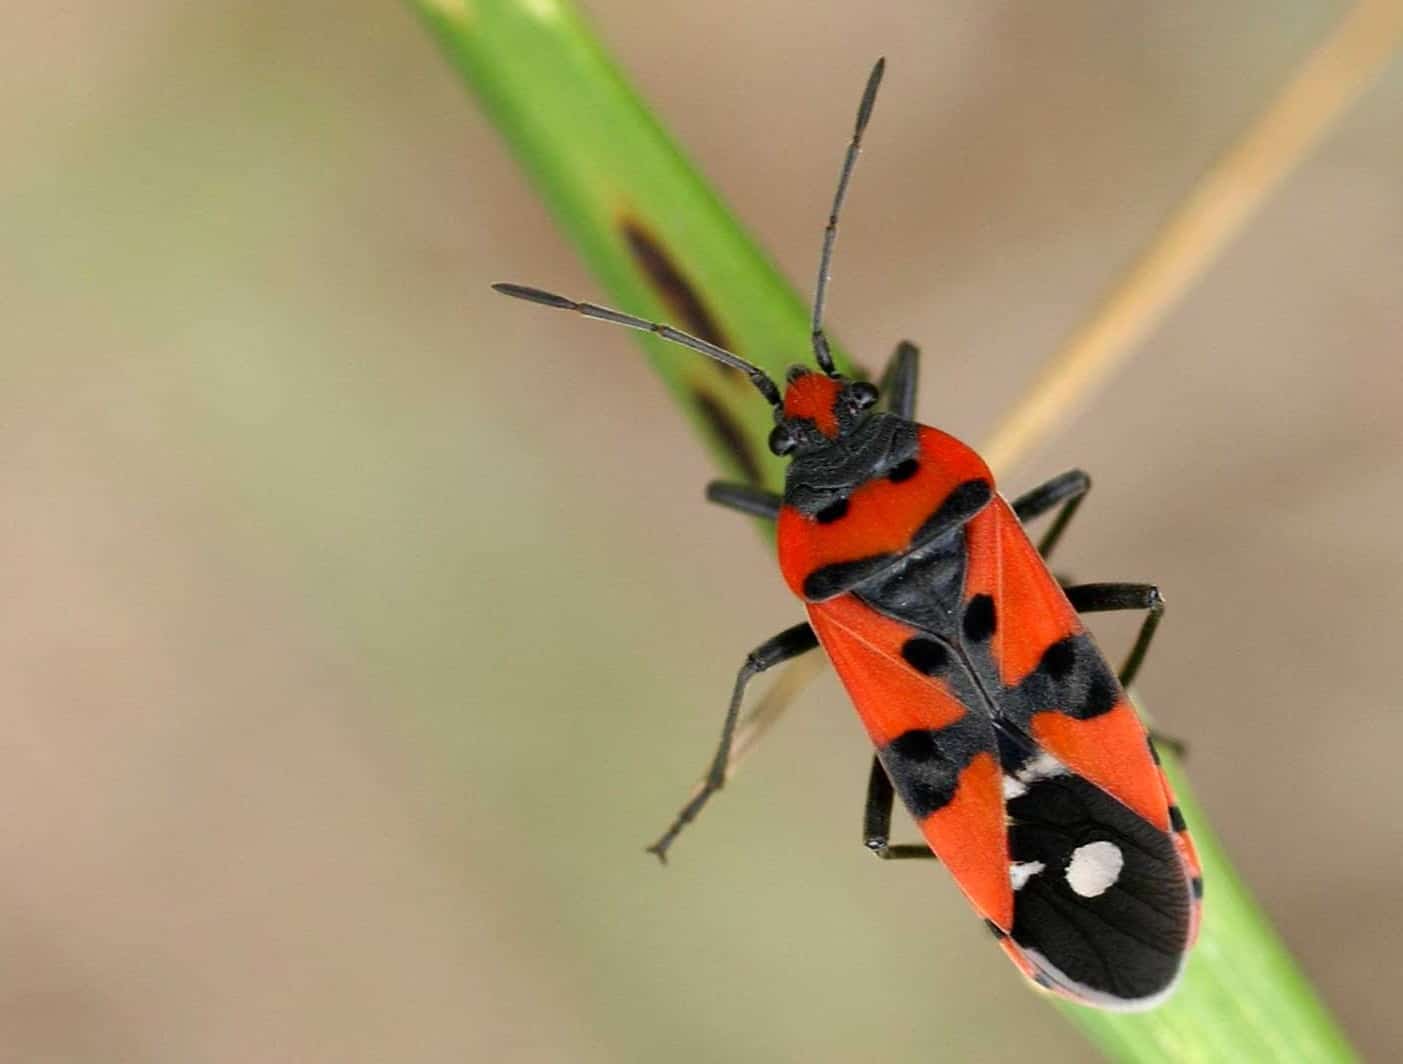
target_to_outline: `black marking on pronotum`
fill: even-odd
[[[906,458],[891,469],[886,476],[893,483],[902,483],[915,475],[920,467],[917,460],[913,458]]]
[[[839,429],[843,445],[833,447],[811,418],[790,416],[784,418],[784,425],[797,444],[786,477],[785,502],[810,518],[840,496],[849,497],[861,487],[886,473],[888,469],[917,453],[919,438],[916,423],[885,413],[869,413],[859,420],[848,420],[849,414],[840,412]]]
[[[1176,832],[1182,832],[1187,830],[1187,825],[1180,808],[1176,805],[1169,806],[1169,817],[1172,828]]]
[[[944,673],[951,663],[950,654],[946,647],[938,641],[920,637],[915,637],[906,641],[901,650],[902,658],[917,671],[927,676],[938,676]]]
[[[666,305],[675,324],[689,332],[717,346],[731,350],[728,338],[697,292],[665,249],[639,222],[631,218],[624,218],[620,223],[620,228],[635,262]],[[729,375],[739,372],[723,366],[721,370]]]
[[[950,491],[937,509],[920,527],[913,538],[913,542],[918,544],[926,542],[944,532],[964,524],[979,512],[991,500],[993,492],[989,483],[983,479],[964,481]]]
[[[1201,900],[1204,894],[1204,884],[1201,876],[1194,876],[1191,881],[1191,888],[1194,898]]]
[[[803,589],[805,598],[811,601],[823,601],[846,591],[883,570],[893,562],[893,554],[879,554],[847,562],[832,563],[815,570],[804,579]]]
[[[987,641],[993,634],[996,629],[997,623],[994,601],[990,595],[981,593],[972,597],[965,608],[962,623],[965,639],[973,643],[981,643]]]
[[[745,478],[753,485],[760,485],[763,481],[763,473],[749,440],[744,431],[721,402],[704,390],[693,388],[691,394],[694,404],[716,440],[730,456]]]
[[[845,498],[839,498],[816,512],[814,516],[818,523],[823,524],[833,523],[846,515],[849,509],[849,501]]]

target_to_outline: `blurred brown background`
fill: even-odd
[[[827,673],[660,871],[643,853],[705,763],[741,655],[797,615],[753,529],[699,501],[708,466],[626,336],[494,299],[486,284],[505,277],[598,294],[411,14],[393,3],[14,5],[0,41],[0,485],[0,745],[0,1057],[17,1061],[612,1061],[1085,1060],[1086,1045],[1015,976],[941,873],[873,862],[857,839],[867,754],[856,720]],[[1080,420],[1005,485],[1012,492],[1076,463],[1098,484],[1062,562],[1082,579],[1158,580],[1171,608],[1141,689],[1168,729],[1191,740],[1197,788],[1242,870],[1360,1047],[1375,1058],[1399,1047],[1400,837],[1398,806],[1403,398],[1403,64],[1395,64]],[[887,54],[890,74],[846,218],[830,320],[870,364],[908,335],[926,348],[923,418],[979,441],[1042,359],[1342,10],[1327,3],[670,4],[595,0],[587,6],[624,68],[789,273],[807,286],[854,96],[873,56]],[[1129,626],[1096,626],[1118,646]]]

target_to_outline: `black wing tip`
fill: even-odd
[[[1195,904],[1189,875],[1171,833],[1159,829],[1084,778],[1062,772],[1025,780],[1026,791],[1007,801],[1011,861],[1038,869],[1015,889],[1013,940],[1048,989],[1075,1002],[1112,1011],[1144,1011],[1167,999],[1181,976],[1191,944]]]
[[[1151,1010],[1166,1002],[1176,991],[1183,977],[1187,960],[1187,949],[1180,952],[1173,967],[1135,989],[1083,983],[1069,976],[1036,950],[1023,946],[1014,937],[1013,944],[1031,966],[1030,979],[1040,989],[1054,996],[1081,1006],[1115,1013],[1136,1013]]]
[[[555,308],[574,310],[578,303],[565,297],[530,286],[502,282],[491,284],[492,289],[500,294]]]

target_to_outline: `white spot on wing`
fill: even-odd
[[[1020,891],[1032,876],[1042,872],[1046,866],[1041,862],[1015,862],[1010,864],[1009,871],[1011,884],[1014,891]]]
[[[1014,776],[1006,775],[1002,777],[1002,790],[1003,796],[1006,801],[1019,797],[1026,793],[1027,789],[1026,785]]]
[[[1067,769],[1060,761],[1044,751],[1040,751],[1037,755],[1028,761],[1017,773],[1018,778],[1025,784],[1030,784],[1038,780],[1067,774]]]
[[[1108,841],[1097,841],[1077,848],[1073,853],[1065,874],[1066,882],[1078,895],[1088,898],[1098,897],[1117,882],[1124,864],[1123,854],[1116,845]]]

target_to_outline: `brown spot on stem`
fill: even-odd
[[[749,483],[759,486],[763,483],[763,473],[750,442],[743,429],[735,420],[725,406],[711,394],[695,387],[692,393],[694,403],[716,440],[729,455]]]
[[[636,220],[625,217],[620,224],[622,233],[635,262],[668,309],[671,324],[713,344],[731,351],[729,340],[693,285],[689,282],[678,265],[658,240]],[[744,381],[744,375],[731,368],[714,364],[719,371],[735,381]]]

